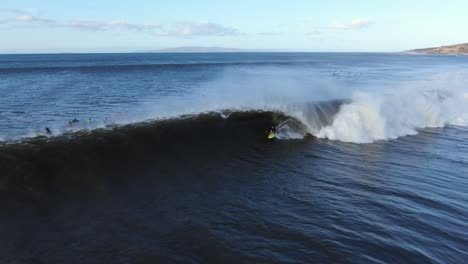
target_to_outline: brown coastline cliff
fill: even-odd
[[[408,53],[429,54],[451,54],[468,55],[468,43],[462,43],[464,44],[460,44],[445,46],[431,48],[417,49],[406,51],[404,52]]]

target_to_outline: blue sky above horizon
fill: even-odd
[[[468,1],[464,0],[388,1],[379,0],[329,1],[284,0],[254,1],[237,0],[232,2],[203,0],[193,1],[174,0],[170,1],[122,1],[118,0],[80,1],[38,0],[0,0],[0,53],[97,52],[122,52],[143,51],[182,46],[217,46],[233,48],[297,51],[379,51],[388,52],[468,42],[468,14]]]

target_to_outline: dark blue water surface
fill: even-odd
[[[0,55],[0,263],[464,263],[468,258],[468,86],[468,57],[365,53],[202,53],[196,54],[98,54]],[[264,139],[264,130],[273,125],[278,127],[278,138],[272,141]],[[68,124],[74,117],[81,121]],[[47,126],[53,133],[44,133]]]

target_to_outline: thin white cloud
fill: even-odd
[[[26,23],[47,24],[55,24],[57,23],[53,20],[37,16],[35,16],[23,14],[16,17],[15,18],[16,21]]]
[[[0,29],[7,29],[15,27],[27,27],[31,26],[54,27],[68,28],[77,30],[98,31],[123,30],[134,31],[146,31],[155,35],[162,36],[188,37],[193,36],[230,36],[239,34],[238,29],[223,26],[219,24],[208,22],[180,22],[166,25],[162,24],[154,23],[145,24],[131,23],[122,20],[108,21],[74,20],[62,22],[47,18],[48,17],[38,16],[26,11],[14,9],[0,9],[0,13],[5,13],[10,16],[0,21]]]
[[[76,21],[71,21],[60,24],[59,25],[63,27],[82,30],[96,31],[117,30],[130,30],[139,31],[150,30],[154,30],[162,28],[162,24],[137,24],[129,23],[125,21],[96,21],[74,20]]]
[[[353,30],[357,30],[366,28],[375,23],[373,20],[366,18],[357,18],[359,19],[354,19],[349,22],[335,22],[328,25],[327,28],[336,29]]]
[[[0,14],[6,15],[4,19],[0,21],[0,29],[8,29],[16,27],[35,26],[54,26],[57,24],[54,20],[39,16],[35,15],[30,12],[16,9],[12,9],[0,8]]]
[[[56,26],[56,22],[54,20],[39,16],[33,15],[32,13],[25,11],[14,9],[6,9],[2,8],[4,9],[0,9],[0,14],[5,14],[4,19],[0,20],[0,29],[9,29],[17,27],[33,26],[37,27],[38,26],[48,26],[46,27]]]

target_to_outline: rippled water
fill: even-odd
[[[78,55],[0,55],[0,136],[4,141],[0,146],[0,262],[7,263],[390,263],[463,263],[468,256],[468,157],[467,100],[468,57],[422,56],[395,54],[262,53],[258,54],[102,54]],[[279,125],[277,141],[265,140],[263,132],[271,125]],[[43,133],[46,126],[52,128],[53,136]],[[78,118],[81,122],[67,125],[72,118]]]

